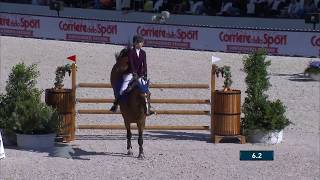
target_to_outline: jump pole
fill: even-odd
[[[211,124],[210,128],[211,138],[212,142],[214,142],[214,130],[215,124],[214,107],[214,98],[216,82],[215,75],[216,77],[216,67],[215,62],[220,61],[221,59],[217,57],[213,56],[212,55],[212,60],[211,77],[211,116],[210,114],[211,118]]]
[[[213,116],[214,108],[214,101],[215,83],[215,79],[216,65],[213,63],[221,59],[213,56],[212,57],[211,82],[211,114],[210,112],[211,120],[211,130],[210,128],[211,135],[211,139],[214,139],[214,114]],[[209,88],[209,86],[204,84],[197,85],[189,84],[182,85],[180,84],[155,84],[150,86],[153,88],[192,88],[190,89],[197,88]],[[75,62],[72,65],[72,91],[74,102],[74,110],[75,108],[77,99],[76,94],[77,83],[76,85],[77,68]],[[124,128],[117,125],[98,125],[94,127],[90,125],[79,125],[79,129],[87,129],[85,128],[94,129],[103,129],[107,128],[116,129],[120,129]],[[79,83],[79,87],[88,88],[108,88],[112,86],[109,84],[101,83]],[[172,110],[172,112],[167,111],[159,112],[161,114],[178,114],[201,115],[205,115],[210,113],[206,111],[193,112],[189,112],[189,113],[177,111],[177,112]],[[208,126],[197,126],[195,129],[191,128],[196,126],[189,126],[187,127],[179,127],[183,130],[203,130],[208,129]],[[80,114],[97,114],[96,112],[91,112],[91,110],[81,110],[84,111]],[[108,110],[99,110],[98,114],[113,114],[115,113],[109,113]],[[160,126],[153,126],[155,127],[150,127],[150,129],[162,129]],[[75,109],[73,118],[75,123],[76,111]],[[169,126],[163,126],[163,129],[171,129]],[[177,125],[177,127],[172,127],[172,129],[179,129]],[[194,103],[189,103],[192,104]]]
[[[72,82],[71,80],[72,86],[71,84],[72,88],[73,105],[72,120],[72,127],[74,127],[74,131],[76,131],[77,128],[76,123],[76,85],[77,67],[75,63],[72,63],[71,70],[71,78]]]

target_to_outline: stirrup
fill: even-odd
[[[146,113],[146,116],[150,116],[154,114],[156,114],[156,112],[150,110],[150,111]]]
[[[153,110],[149,109],[150,110],[146,112],[146,116],[150,116],[154,114],[154,115],[158,114]]]

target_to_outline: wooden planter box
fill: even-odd
[[[45,103],[57,109],[58,113],[61,114],[66,114],[74,112],[74,98],[71,89],[46,89],[45,92]]]
[[[47,149],[49,148],[53,148],[54,146],[54,140],[56,135],[55,133],[52,133],[48,134],[35,134],[31,135],[27,134],[17,134],[17,143],[18,147],[26,149],[39,150]]]
[[[226,136],[231,136],[240,135],[240,122],[241,108],[240,110],[241,102],[241,92],[240,90],[236,90],[220,91],[216,90],[214,96],[214,117],[215,115],[214,133],[215,135]]]
[[[75,100],[73,96],[74,96],[71,89],[46,89],[45,92],[45,100],[46,104],[56,108],[59,114],[61,122],[61,127],[58,134],[62,139],[63,142],[69,142],[75,139],[75,107],[74,103]]]

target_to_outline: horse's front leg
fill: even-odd
[[[138,129],[139,133],[138,131],[139,135],[138,140],[139,148],[139,152],[138,159],[144,159],[143,144],[143,132],[142,128],[138,128],[139,130]]]
[[[127,125],[126,123],[127,135],[127,155],[131,156],[133,155],[131,143],[132,134],[131,131],[130,123],[128,123]]]

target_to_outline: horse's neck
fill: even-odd
[[[131,100],[133,104],[134,102],[136,106],[139,106],[140,105],[144,107],[145,105],[145,101],[144,94],[139,91],[138,88],[139,87],[135,87],[132,91],[131,95],[130,93],[132,100]]]
[[[121,72],[117,65],[118,64],[115,64],[112,69],[110,76],[110,78],[112,86],[114,86],[120,79],[124,73],[125,72]]]
[[[131,119],[144,119],[145,117],[145,100],[139,90],[135,88],[131,92],[128,96],[127,100],[124,102],[120,102],[121,111],[126,118],[124,118],[128,120]]]

